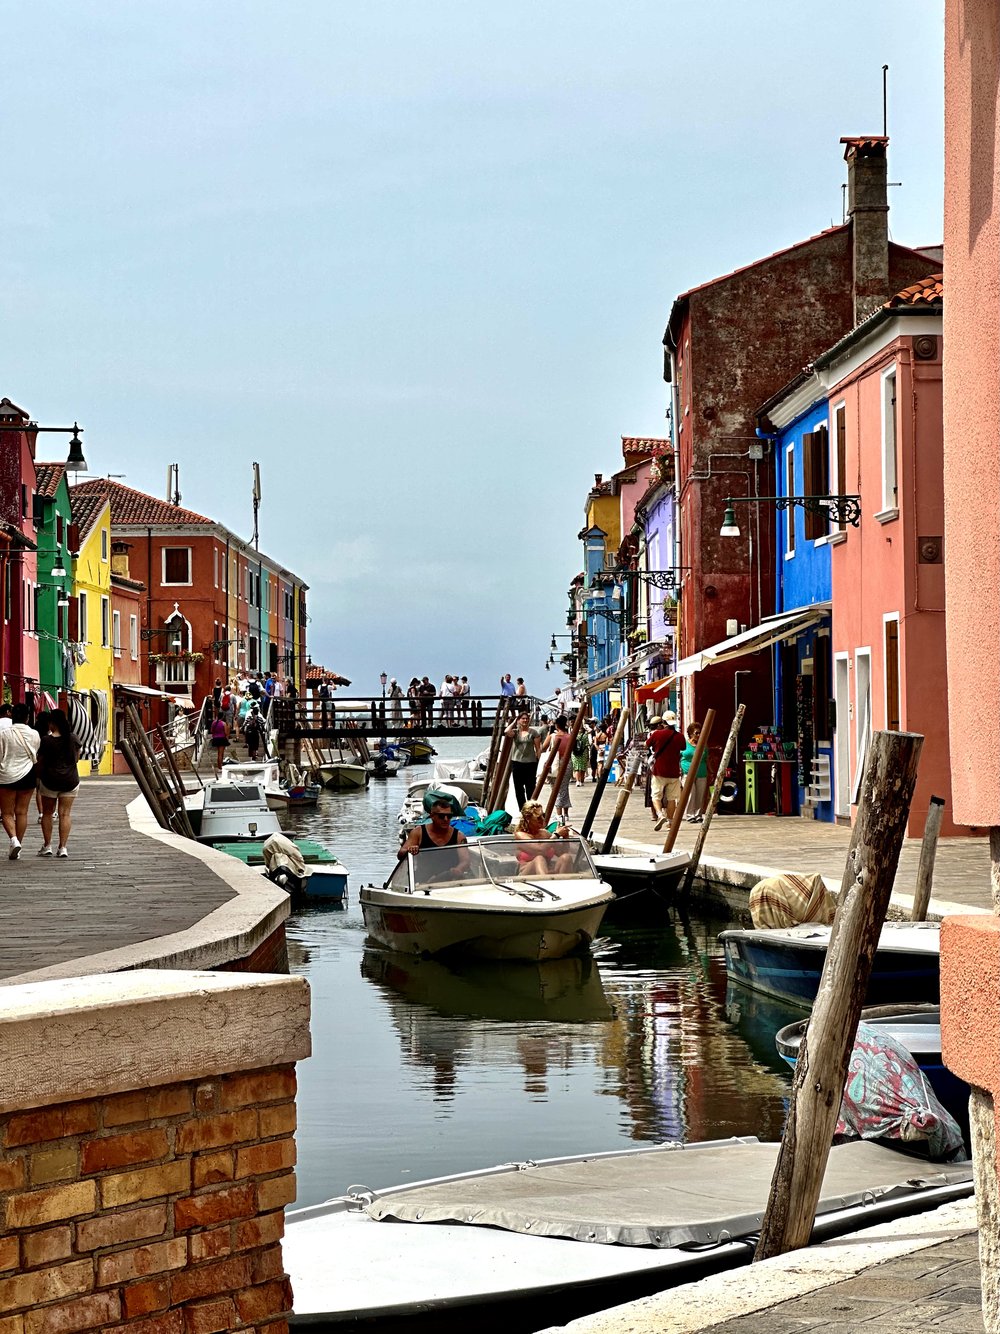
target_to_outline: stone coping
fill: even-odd
[[[759,880],[782,874],[784,869],[738,862],[719,858],[703,857],[699,865],[699,876],[710,883],[728,888],[750,890]],[[954,914],[993,916],[990,909],[938,899],[932,895],[927,914],[928,920],[935,921]],[[899,891],[892,891],[889,917],[908,919],[913,906],[913,896]],[[651,855],[660,853],[663,846],[625,838],[616,839],[615,848]],[[842,880],[823,875],[824,883],[835,896],[839,896]]]
[[[116,972],[141,968],[186,969],[212,968],[247,957],[283,923],[291,911],[290,897],[260,874],[234,857],[160,827],[141,794],[125,807],[130,826],[134,832],[159,841],[184,855],[199,860],[234,892],[233,897],[184,930],[150,938],[100,953],[70,959],[51,966],[22,973],[14,979],[4,980],[7,985],[74,977],[84,974]]]
[[[696,1334],[741,1316],[768,1311],[783,1302],[815,1292],[854,1277],[863,1271],[977,1231],[976,1203],[971,1196],[901,1220],[892,1220],[813,1246],[687,1284],[552,1328],[542,1334],[553,1334],[557,1328],[567,1334]]]
[[[298,976],[138,969],[126,972],[11,985],[0,990],[0,1046],[5,1074],[0,1084],[0,1112],[28,1109],[232,1072],[292,1063],[311,1054],[309,984]]]

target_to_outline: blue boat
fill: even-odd
[[[810,924],[787,928],[733,929],[720,933],[728,979],[801,1008],[811,1008],[817,992],[832,928]],[[886,922],[882,930],[865,998],[866,1004],[937,1003],[939,996],[940,923]]]

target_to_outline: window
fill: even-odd
[[[111,620],[110,603],[107,597],[101,596],[101,647],[108,648],[111,644]]]
[[[86,592],[81,592],[78,596],[78,631],[79,641],[84,644],[89,644],[89,635],[87,597]]]
[[[108,560],[109,540],[109,534],[107,529],[101,528],[101,562],[106,564]]]
[[[897,451],[896,372],[894,368],[883,373],[882,380],[882,513],[890,512],[897,509],[898,500],[897,477]]]
[[[63,541],[64,529],[64,521],[62,515],[56,514],[55,529],[57,545],[61,545]]]
[[[900,689],[899,666],[899,625],[898,614],[884,618],[884,653],[886,730],[895,731],[900,730]]]
[[[119,611],[115,610],[112,613],[112,645],[115,657],[121,657],[121,619]]]
[[[191,585],[191,549],[187,547],[181,548],[174,548],[164,547],[162,553],[162,585]]]
[[[129,620],[129,644],[130,656],[133,661],[138,660],[139,653],[138,620],[137,615],[131,614]]]
[[[260,665],[259,658],[259,641],[257,636],[251,635],[249,639],[249,670],[255,671],[259,670]]]
[[[785,456],[785,495],[790,496],[795,496],[794,441],[786,447]],[[786,556],[790,557],[795,555],[795,510],[793,506],[785,511],[785,542]]]
[[[213,571],[214,587],[219,588],[219,552],[218,548],[213,548]]]
[[[32,585],[32,591],[33,595],[32,600],[32,622],[30,627],[33,631],[37,631],[40,621],[40,588],[36,585]]]
[[[824,424],[803,435],[803,494],[807,496],[825,496],[830,494],[829,475],[829,445],[827,428]],[[814,513],[806,511],[804,517],[804,527],[805,539],[814,541],[827,536],[829,529],[829,512]]]

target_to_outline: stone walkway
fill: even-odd
[[[717,814],[710,828],[702,858],[766,873],[777,871],[818,872],[840,885],[851,835],[850,828],[793,817],[753,816]],[[932,901],[989,910],[991,906],[988,839],[984,837],[942,838],[938,845]],[[656,835],[649,809],[644,809],[642,792],[637,789],[632,795],[618,834],[618,842],[625,840],[661,847],[667,829]],[[895,892],[912,896],[920,850],[920,840],[907,839],[901,854],[895,885]],[[594,788],[589,782],[581,789],[571,788],[573,822],[579,826],[586,814]],[[594,827],[599,833],[608,827],[618,794],[611,784],[604,795]],[[682,821],[676,847],[681,850],[693,849],[699,827]],[[746,882],[751,885],[759,876],[754,874]]]
[[[29,825],[21,858],[14,863],[6,859],[6,839],[0,864],[0,900],[3,906],[3,931],[0,937],[0,978],[9,981],[29,972],[185,930],[222,905],[238,897],[236,891],[196,857],[131,829],[125,807],[138,793],[132,778],[85,779],[73,808],[74,822],[67,859],[38,858],[42,832],[36,822]]]

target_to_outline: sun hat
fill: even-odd
[[[649,721],[651,726],[657,726],[663,724],[663,717],[657,714],[651,717]]]

